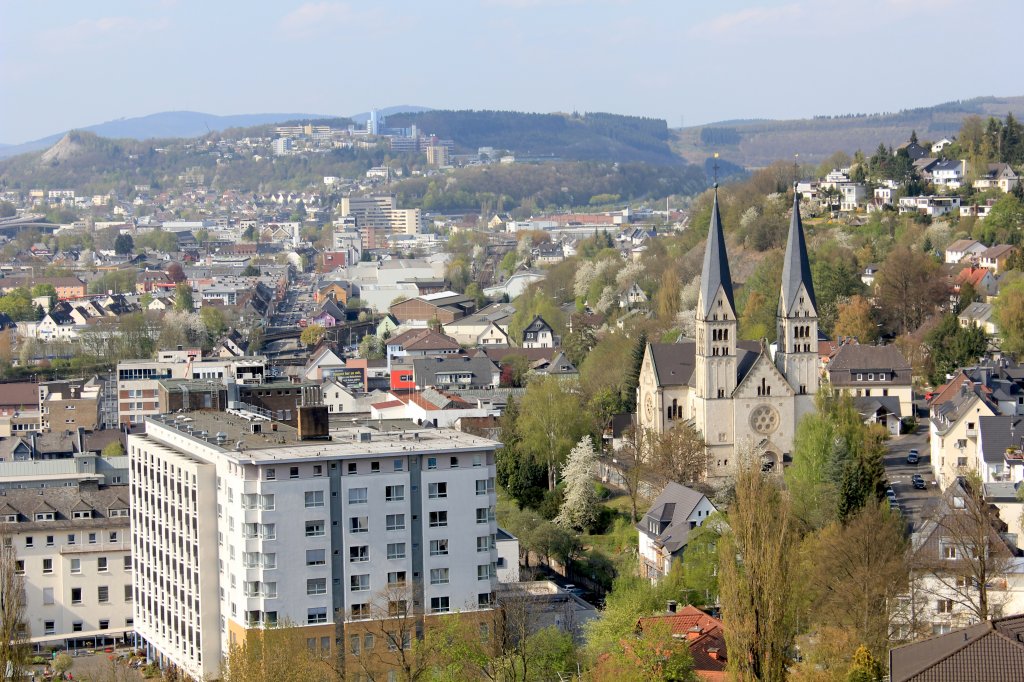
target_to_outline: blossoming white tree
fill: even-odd
[[[598,502],[592,478],[596,459],[596,455],[590,436],[584,436],[569,454],[562,472],[565,483],[564,499],[555,522],[563,527],[572,528],[580,531],[588,529],[596,520],[598,512]]]

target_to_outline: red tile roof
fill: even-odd
[[[646,628],[659,624],[668,624],[674,637],[686,640],[694,661],[694,670],[705,680],[725,680],[726,646],[723,625],[721,621],[688,604],[672,614],[642,618],[638,622],[638,628],[641,632]]]

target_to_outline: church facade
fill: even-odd
[[[764,342],[739,341],[733,289],[716,189],[704,259],[697,305],[695,339],[668,344],[648,344],[638,383],[638,420],[640,425],[661,434],[681,424],[690,424],[704,437],[709,453],[708,477],[730,475],[745,452],[757,452],[763,459],[764,467],[779,470],[790,457],[797,423],[803,415],[814,410],[814,398],[819,386],[817,343],[818,315],[803,229],[795,192],[777,312],[777,345],[774,355]]]

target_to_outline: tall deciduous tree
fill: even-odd
[[[303,628],[285,623],[278,627],[249,630],[243,642],[232,644],[222,665],[221,681],[226,682],[297,682],[315,679],[330,682],[343,680],[336,665],[337,657],[329,650],[311,649],[307,647],[306,634]]]
[[[193,292],[191,286],[185,282],[179,282],[175,288],[174,310],[178,312],[185,312],[189,313],[193,312],[194,308]]]
[[[28,643],[28,627],[25,619],[26,597],[23,577],[18,569],[16,550],[11,538],[5,534],[0,534],[0,671],[5,671],[6,679],[15,680],[27,679],[27,671],[29,650]]]
[[[1024,278],[1017,276],[1013,280],[1002,285],[995,306],[996,315],[1002,340],[1002,350],[1018,357],[1024,354]]]
[[[917,329],[927,316],[933,313],[946,298],[946,288],[942,277],[938,276],[938,265],[930,256],[904,246],[898,246],[891,251],[876,276],[876,289],[877,301],[891,330],[900,333]]]
[[[684,484],[692,483],[703,479],[707,471],[709,456],[705,441],[693,427],[687,424],[680,424],[671,429],[651,438],[652,453],[651,458],[651,465],[659,476]]]
[[[546,376],[536,378],[530,382],[520,408],[517,429],[521,442],[521,452],[546,466],[548,473],[548,488],[553,491],[556,485],[558,470],[569,451],[592,427],[590,418],[581,407],[581,401],[576,383],[554,377]]]
[[[742,461],[736,480],[736,500],[728,512],[728,527],[718,544],[720,568],[719,583],[723,621],[729,624],[725,632],[729,653],[729,667],[740,677],[773,682],[785,679],[788,662],[788,653],[796,634],[793,593],[794,585],[793,565],[797,538],[788,502],[774,478],[762,473],[759,458],[750,453]]]
[[[835,336],[852,337],[866,344],[874,343],[878,336],[878,326],[874,319],[871,304],[867,299],[859,295],[855,295],[846,302],[838,305],[838,312],[834,329]]]

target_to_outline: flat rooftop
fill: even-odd
[[[194,411],[146,417],[146,436],[182,451],[181,447],[166,440],[171,435],[184,436],[206,447],[239,459],[258,462],[269,461],[397,455],[418,453],[491,450],[501,446],[499,442],[450,429],[423,428],[408,420],[354,420],[347,424],[332,423],[329,429],[330,439],[299,440],[297,428],[280,422],[224,412]]]

